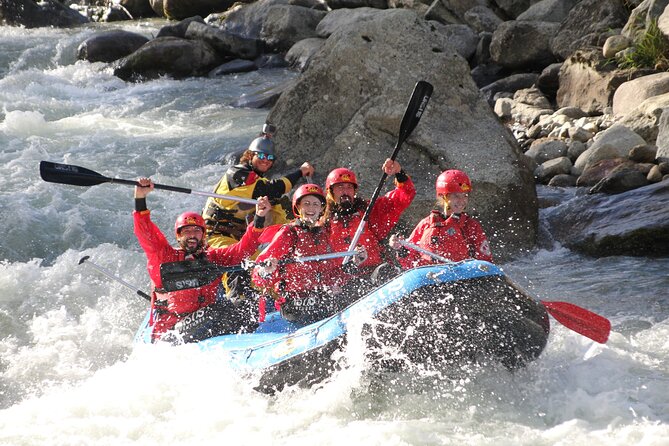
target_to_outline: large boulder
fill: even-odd
[[[529,71],[533,69],[542,69],[556,61],[550,49],[550,42],[558,28],[558,24],[549,22],[508,21],[499,25],[493,34],[490,46],[490,54],[493,61],[504,67],[515,70],[525,69]]]
[[[46,27],[50,26],[57,27],[69,27],[89,22],[87,17],[55,0],[46,0],[39,2],[32,0],[6,0],[0,2],[0,25],[17,26],[23,26],[27,28]]]
[[[133,80],[152,79],[164,75],[168,75],[178,79],[193,76],[199,76],[206,75],[209,71],[224,62],[213,48],[203,41],[190,40],[173,37],[160,37],[149,42],[133,53],[119,61],[114,70],[114,74],[124,80]]]
[[[112,30],[93,35],[80,44],[77,50],[77,58],[81,60],[86,60],[90,62],[112,62],[128,55],[135,51],[150,40],[146,36],[123,30]]]
[[[567,247],[592,256],[629,255],[638,256],[669,255],[669,220],[666,213],[669,208],[669,181],[663,181],[658,183],[639,188],[612,196],[603,194],[579,196],[546,211],[546,220],[550,227],[549,231],[557,241]]]
[[[602,46],[603,42],[603,36],[612,29],[622,28],[627,21],[628,15],[622,0],[583,0],[571,9],[566,19],[561,22],[559,29],[551,44],[553,54],[565,59],[572,55],[576,50],[588,46]]]
[[[234,0],[162,0],[162,11],[165,17],[170,19],[181,20],[189,17],[198,16],[206,17],[209,14],[226,10],[234,4]]]
[[[425,79],[434,85],[434,94],[420,122],[399,153],[398,160],[415,181],[419,195],[404,216],[404,222],[412,227],[433,207],[435,195],[434,182],[441,171],[454,167],[466,171],[475,183],[469,209],[479,217],[487,231],[497,258],[501,259],[533,246],[536,238],[538,211],[536,193],[531,172],[521,159],[522,155],[513,136],[498,120],[480,94],[470,75],[467,63],[450,44],[445,36],[410,10],[385,10],[363,23],[353,23],[336,30],[327,40],[296,83],[283,92],[267,119],[278,126],[276,144],[282,151],[282,162],[290,164],[309,159],[317,168],[316,181],[322,182],[331,169],[342,166],[352,168],[359,176],[361,195],[369,198],[381,175],[380,165],[391,154],[410,92],[417,80]]]
[[[617,69],[603,57],[601,49],[597,48],[585,48],[576,52],[565,61],[560,69],[559,80],[559,87],[556,98],[558,107],[577,107],[589,114],[602,114],[606,108],[612,106],[614,93],[620,85],[632,79],[648,74],[648,70],[634,69],[625,70]]]

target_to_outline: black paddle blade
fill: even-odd
[[[433,91],[433,86],[429,83],[425,81],[418,81],[415,86],[410,100],[408,104],[404,115],[401,122],[397,146],[400,146],[408,137],[415,128],[419,121],[428,103]]]
[[[177,291],[193,288],[198,288],[209,284],[226,272],[238,271],[242,270],[242,266],[225,266],[217,265],[206,260],[201,260],[170,262],[161,264],[160,272],[163,289],[168,292]]]
[[[79,166],[49,162],[45,161],[40,161],[40,175],[43,180],[48,182],[82,186],[91,186],[101,184],[113,180],[103,176],[96,172]]]

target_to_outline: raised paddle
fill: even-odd
[[[550,315],[563,325],[571,330],[599,343],[606,343],[610,333],[611,325],[610,321],[602,316],[571,303],[555,301],[540,301]],[[455,263],[444,257],[404,240],[397,240],[401,245],[427,255],[442,263],[451,264]]]
[[[394,161],[397,156],[401,146],[417,125],[428,103],[433,91],[433,86],[429,83],[425,81],[418,81],[415,86],[400,125],[398,139],[390,159]],[[387,174],[384,172],[373,194],[349,246],[348,251],[354,250],[365,227],[370,214],[373,207],[387,178]],[[351,258],[345,258],[343,262],[344,264]]]
[[[40,174],[42,179],[48,182],[81,186],[92,186],[107,183],[115,183],[136,186],[138,181],[106,177],[96,172],[86,168],[78,166],[66,164],[61,164],[45,161],[40,161]],[[258,200],[239,197],[231,195],[224,195],[194,190],[187,188],[158,184],[154,184],[154,188],[176,192],[230,200],[255,205]]]
[[[206,260],[200,259],[201,260],[169,262],[161,264],[160,271],[163,290],[169,292],[201,287],[210,283],[219,277],[224,273],[245,270],[256,265],[255,261],[245,262],[239,265],[224,266],[212,263]],[[318,261],[357,255],[358,251],[346,251],[333,253],[284,259],[279,261],[280,265]]]
[[[138,295],[151,302],[151,296],[117,276],[107,269],[97,264],[90,260],[90,256],[83,256],[79,261],[79,265],[85,263],[104,275],[109,278],[115,280],[128,288],[132,290]]]

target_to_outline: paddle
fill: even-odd
[[[138,185],[137,181],[106,177],[96,172],[83,167],[65,164],[61,164],[45,161],[40,161],[40,174],[42,179],[48,182],[81,186],[92,186],[104,183],[116,183],[130,185],[134,186]],[[174,186],[158,184],[154,184],[155,188],[170,191],[203,196],[231,200],[255,205],[257,200],[228,195],[223,195]]]
[[[117,276],[107,269],[97,264],[90,260],[90,256],[85,256],[80,259],[78,264],[80,265],[85,262],[92,267],[101,273],[109,278],[117,281],[133,291],[137,294],[150,302],[151,300],[151,296]]]
[[[160,271],[163,290],[169,292],[201,287],[210,283],[219,277],[224,273],[244,270],[252,267],[257,264],[251,261],[243,263],[239,265],[225,266],[212,263],[206,260],[200,259],[201,260],[187,261],[169,262],[161,264]],[[356,255],[358,251],[346,251],[319,255],[299,257],[281,260],[278,264],[283,265],[293,263],[300,263],[325,260]]]
[[[610,334],[611,324],[609,320],[595,313],[573,304],[567,302],[547,301],[540,301],[550,315],[563,325],[571,330],[599,343],[606,343]],[[456,263],[444,257],[404,240],[397,240],[401,245],[427,255],[443,263],[452,264]],[[513,284],[515,287],[519,288],[517,285]]]
[[[401,146],[417,125],[425,109],[433,91],[433,86],[429,83],[425,81],[418,81],[415,86],[401,122],[398,139],[390,159],[394,161],[397,156]],[[384,172],[373,194],[349,246],[348,251],[354,250],[365,227],[370,214],[373,207],[387,178],[387,174]],[[350,258],[346,257],[342,263],[346,263]]]

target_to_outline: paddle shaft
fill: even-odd
[[[135,186],[139,185],[137,181],[117,178],[112,178],[104,176],[99,173],[83,167],[72,165],[41,161],[40,164],[40,174],[43,180],[49,182],[81,186],[91,186],[106,183],[114,183]],[[154,188],[159,189],[182,193],[229,200],[253,205],[257,204],[257,200],[229,195],[224,195],[194,190],[188,188],[154,183]]]
[[[115,275],[109,270],[91,261],[89,256],[85,256],[80,259],[79,264],[86,262],[86,264],[92,267],[107,277],[120,283],[128,288],[132,290],[138,295],[151,302],[151,296],[117,276]]]
[[[400,129],[397,142],[391,155],[390,160],[395,161],[403,142],[406,140],[418,123],[430,99],[433,89],[432,85],[425,81],[418,81],[415,86],[400,125]],[[348,252],[354,250],[365,228],[373,207],[387,178],[388,174],[384,171],[359,224],[348,248]],[[343,264],[350,260],[350,257],[345,257]]]

